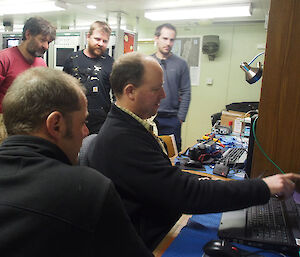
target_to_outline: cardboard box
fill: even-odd
[[[229,127],[230,126],[229,123],[232,122],[232,131],[236,133],[242,133],[245,122],[244,121],[246,117],[250,117],[250,115],[243,112],[231,111],[222,111],[221,120],[221,125]]]

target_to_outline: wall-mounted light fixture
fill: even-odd
[[[145,12],[144,17],[154,21],[175,20],[193,20],[204,19],[221,18],[238,17],[247,16],[251,16],[252,10],[251,3],[247,3],[243,4],[238,4],[210,6],[200,6],[185,8],[162,9],[158,10],[150,10]]]
[[[259,67],[258,68],[254,68],[250,66],[256,58],[265,53],[263,52],[261,52],[252,59],[249,63],[249,64],[246,62],[242,62],[240,65],[240,67],[244,72],[245,70],[246,80],[249,84],[252,84],[259,80],[261,78],[263,71],[261,62],[257,63],[259,64]]]

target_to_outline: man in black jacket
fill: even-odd
[[[4,121],[9,137],[5,140],[0,148],[0,256],[51,256],[76,257],[139,256],[152,257],[151,253],[137,235],[114,187],[110,180],[91,168],[76,166],[78,154],[83,138],[89,133],[85,123],[87,115],[87,101],[79,82],[74,78],[60,71],[44,68],[34,68],[28,70],[18,77],[9,89],[3,101],[3,109]]]
[[[159,139],[153,134],[151,126],[145,120],[154,115],[157,111],[160,101],[165,95],[163,87],[163,75],[161,67],[154,58],[137,53],[130,53],[119,58],[114,65],[110,80],[117,100],[113,106],[100,132],[90,145],[87,158],[90,166],[99,170],[113,181],[125,205],[127,211],[136,229],[148,247],[153,250],[182,214],[196,214],[232,210],[265,203],[269,200],[270,195],[279,193],[288,197],[293,191],[295,186],[291,179],[300,179],[300,175],[292,174],[274,176],[261,179],[256,179],[241,181],[220,181],[200,180],[192,174],[182,172],[178,167],[172,166]]]

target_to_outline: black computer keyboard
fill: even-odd
[[[229,149],[225,151],[222,155],[222,161],[223,161],[229,166],[239,166],[244,165],[245,162],[247,158],[247,150],[244,148],[229,148]]]
[[[291,244],[291,239],[289,235],[288,226],[285,219],[284,214],[284,209],[282,205],[282,202],[272,197],[267,204],[258,206],[254,206],[247,209],[247,235],[252,238],[256,240],[262,240],[266,242],[282,242],[287,244]]]

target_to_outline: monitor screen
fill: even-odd
[[[7,40],[7,46],[8,48],[16,46],[18,46],[20,42],[20,39],[14,38],[10,38],[8,39]]]
[[[65,61],[71,53],[75,51],[75,49],[74,48],[70,48],[58,47],[60,48],[56,48],[56,62],[55,66],[59,67],[63,67],[65,62]]]

